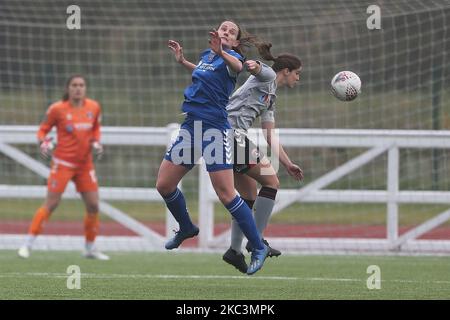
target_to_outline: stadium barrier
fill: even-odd
[[[399,232],[398,205],[407,203],[414,204],[437,204],[450,205],[450,192],[431,190],[399,190],[400,149],[450,149],[450,132],[442,131],[408,130],[363,130],[331,129],[277,129],[281,142],[285,147],[306,148],[318,147],[329,148],[362,148],[366,151],[298,189],[283,189],[279,192],[273,214],[279,214],[281,210],[296,202],[313,203],[385,203],[387,208],[386,231],[386,238],[353,238],[275,237],[267,238],[272,245],[286,252],[299,253],[352,253],[356,252],[379,253],[389,253],[450,254],[450,239],[417,239],[422,235],[450,220],[450,210],[446,210],[417,226],[401,234]],[[157,251],[162,250],[165,237],[119,210],[105,201],[114,200],[163,201],[155,188],[136,188],[100,187],[100,211],[139,235],[134,237],[120,236],[98,237],[99,245],[105,250],[136,250]],[[202,231],[199,235],[198,251],[211,251],[222,250],[228,246],[230,233],[228,230],[214,236],[214,205],[218,199],[210,183],[207,173],[203,168],[199,173],[198,197],[199,201],[199,226]],[[102,144],[113,145],[167,146],[176,134],[179,127],[176,123],[164,127],[141,128],[137,127],[102,127]],[[38,175],[47,178],[49,169],[13,145],[19,144],[36,144],[36,126],[0,126],[0,152],[31,170]],[[377,158],[387,152],[387,190],[352,190],[324,189],[329,185]],[[45,198],[47,186],[25,185],[10,185],[0,184],[0,198]],[[82,247],[83,237],[43,235],[36,244],[36,249],[71,250]],[[14,249],[21,245],[25,234],[0,234],[0,249]],[[171,230],[177,225],[171,214],[167,211],[166,226],[166,236],[171,236]],[[264,141],[260,130],[250,130],[249,135],[252,140]],[[64,195],[67,199],[79,197],[71,184]]]

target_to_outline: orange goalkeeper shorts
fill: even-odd
[[[71,180],[75,183],[77,192],[91,192],[98,191],[98,185],[94,167],[93,163],[91,162],[79,167],[70,167],[54,161],[52,161],[51,166],[51,172],[47,182],[48,192],[63,193],[69,181]]]

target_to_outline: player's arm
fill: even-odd
[[[209,41],[210,47],[215,53],[221,57],[232,72],[237,73],[241,72],[243,67],[241,60],[240,60],[234,56],[222,50],[222,43],[217,31],[214,30],[209,33],[210,37],[211,37]]]
[[[96,118],[93,124],[93,139],[91,143],[91,145],[97,158],[97,160],[100,160],[103,155],[104,151],[104,149],[101,143],[100,144],[101,132],[101,110],[99,106],[99,110]]]
[[[50,158],[53,148],[54,150],[54,144],[51,137],[47,137],[47,135],[56,124],[57,114],[56,108],[54,106],[50,106],[46,113],[44,120],[41,123],[37,135],[38,142],[40,149],[41,156],[46,159]]]
[[[272,150],[279,159],[281,163],[286,169],[289,174],[290,175],[297,180],[303,180],[303,172],[301,168],[297,165],[292,162],[282,146],[279,141],[278,135],[275,134],[275,122],[269,121],[263,121],[261,124],[265,138],[270,147],[275,146]]]
[[[246,61],[245,61],[244,65],[247,71],[254,76],[261,82],[266,82],[275,80],[276,76],[276,74],[274,70],[270,67],[256,60],[248,60]]]
[[[55,107],[53,106],[54,105],[50,106],[46,112],[45,118],[43,120],[40,125],[39,129],[37,133],[38,142],[40,142],[44,141],[47,135],[56,124],[57,115],[57,111]]]
[[[226,64],[230,69],[232,71],[235,73],[238,73],[242,71],[243,67],[243,65],[241,61],[235,57],[226,52],[222,50],[221,49],[221,54],[220,56],[222,57]]]
[[[191,72],[195,69],[196,65],[190,62],[184,58],[182,46],[176,41],[172,40],[168,40],[168,46],[173,52],[175,56],[176,61],[182,65]]]
[[[96,117],[94,121],[92,130],[93,130],[94,141],[100,142],[101,134],[101,118],[102,120],[101,114],[101,110],[99,106],[99,110]]]

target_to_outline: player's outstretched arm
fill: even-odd
[[[255,76],[259,74],[260,73],[262,68],[261,65],[259,61],[251,60],[247,60],[244,64],[246,70],[251,74]]]
[[[266,82],[273,81],[275,80],[277,76],[273,69],[265,64],[264,64],[259,61],[255,60],[250,60],[250,59],[244,62],[244,66],[247,71],[258,79],[258,81],[262,82]]]
[[[168,40],[168,47],[173,51],[176,61],[182,65],[191,72],[195,69],[196,65],[190,62],[184,58],[182,46],[176,41],[172,40]]]

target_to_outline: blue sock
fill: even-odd
[[[166,202],[166,205],[180,226],[180,230],[189,230],[194,226],[190,218],[189,214],[187,210],[185,199],[180,189],[177,188],[174,192],[166,196],[163,196],[164,201]]]
[[[240,228],[251,244],[255,248],[259,250],[263,249],[264,245],[261,239],[261,237],[256,227],[255,221],[254,221],[251,209],[249,207],[241,198],[238,194],[230,203],[225,206],[235,219],[238,224]]]

